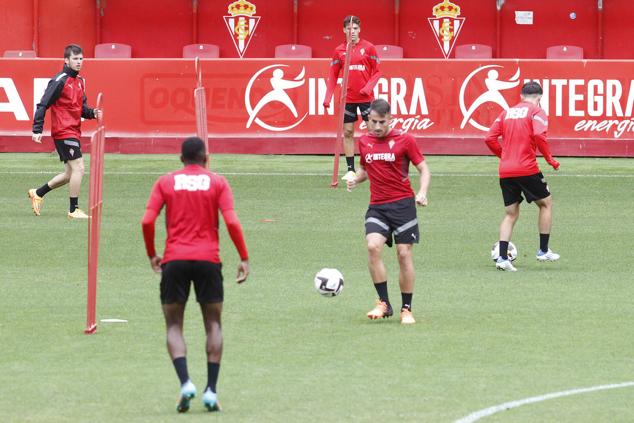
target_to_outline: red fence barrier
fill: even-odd
[[[413,133],[426,154],[490,154],[482,141],[486,129],[503,108],[518,102],[521,84],[533,78],[543,83],[545,95],[541,103],[550,115],[549,135],[555,155],[634,156],[634,61],[460,60],[393,60],[381,63],[382,77],[375,89],[375,96],[386,98],[392,105],[396,128]],[[200,61],[204,76],[208,128],[215,152],[260,153],[331,153],[337,125],[334,108],[323,109],[328,61],[321,59],[294,60],[258,59],[246,60],[220,59]],[[88,93],[104,92],[111,106],[108,118],[108,151],[133,152],[176,152],[183,136],[193,135],[196,125],[193,91],[196,87],[195,61],[182,59],[92,60],[85,61],[82,73],[86,77]],[[50,145],[39,146],[29,142],[34,107],[51,75],[61,68],[61,60],[0,59],[0,151],[50,151]],[[85,121],[84,130],[89,131],[94,123]],[[358,123],[357,134],[362,133],[365,125]],[[283,88],[291,80],[294,88]]]

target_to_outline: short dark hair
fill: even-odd
[[[64,52],[64,58],[70,58],[72,52],[73,55],[83,54],[83,50],[82,49],[79,45],[75,44],[70,44],[65,47]]]
[[[534,81],[531,81],[527,82],[522,86],[521,93],[523,96],[536,95],[541,95],[543,94],[543,90],[541,86],[538,82]]]
[[[384,116],[388,114],[390,114],[391,107],[389,103],[385,100],[383,99],[376,99],[371,103],[370,107],[370,111],[374,111],[375,112],[380,116]]]
[[[355,24],[360,26],[361,23],[359,18],[357,16],[351,15],[349,15],[345,17],[343,22],[343,26],[345,29],[347,25],[351,24]]]
[[[204,163],[206,154],[205,147],[203,140],[197,137],[187,137],[183,142],[181,148],[181,153],[182,159],[184,163]]]

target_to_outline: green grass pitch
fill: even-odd
[[[432,174],[428,209],[419,209],[422,243],[414,248],[417,276],[413,307],[418,324],[401,328],[397,317],[372,323],[365,316],[376,298],[366,267],[363,221],[369,195],[367,183],[351,193],[329,187],[332,157],[215,155],[211,166],[230,181],[251,256],[252,275],[243,287],[233,283],[238,257],[223,225],[221,233],[226,293],[224,320],[225,347],[218,389],[224,412],[209,416],[196,397],[187,416],[176,416],[178,381],[165,349],[164,326],[158,296],[158,278],[151,271],[143,246],[140,221],[152,183],[160,174],[181,167],[176,155],[106,155],[104,205],[97,308],[97,318],[127,318],[128,324],[100,324],[96,335],[84,336],[86,277],[86,222],[67,221],[67,188],[48,193],[41,217],[34,217],[25,193],[62,169],[55,155],[44,154],[0,154],[0,270],[0,422],[171,422],[175,421],[278,422],[400,421],[417,422],[452,422],[475,411],[509,401],[566,390],[634,380],[634,280],[632,276],[634,228],[634,159],[562,159],[561,171],[554,173],[540,160],[554,196],[554,225],[550,246],[563,256],[559,263],[537,263],[534,256],[538,243],[536,206],[523,204],[513,240],[519,250],[515,274],[496,271],[488,255],[504,212],[496,176],[497,160],[490,157],[427,157]],[[575,395],[531,404],[483,418],[482,422],[596,421],[626,422],[634,420],[634,387]],[[190,298],[186,326],[190,374],[200,391],[206,380],[202,322],[196,305]],[[323,298],[313,290],[313,275],[322,267],[337,267],[345,276],[345,287],[340,297]],[[391,299],[400,306],[394,250],[385,249]],[[79,206],[88,204],[86,176]],[[164,241],[163,217],[158,225],[158,246]]]

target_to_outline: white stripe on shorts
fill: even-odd
[[[416,218],[406,223],[399,227],[393,232],[395,236],[414,226],[418,223]]]
[[[370,218],[366,219],[365,223],[372,223],[376,224],[386,230],[389,230],[389,226],[383,222],[378,219],[374,217],[368,217]]]

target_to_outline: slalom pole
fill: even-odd
[[[202,66],[201,68],[199,57],[195,57],[195,68],[197,81],[197,85],[194,91],[197,136],[204,141],[206,153],[208,157],[208,166],[210,166],[211,158],[211,153],[209,147],[207,119],[206,96],[205,89],[202,83]]]
[[[339,100],[338,105],[339,107],[337,116],[338,120],[337,127],[337,132],[334,149],[334,156],[333,171],[331,185],[332,188],[337,188],[339,180],[338,174],[340,157],[343,140],[343,122],[345,110],[345,101],[347,90],[349,72],[350,56],[352,48],[350,27],[346,33],[346,53],[344,61],[344,71]]]
[[[98,126],[96,131],[91,138],[91,145],[89,193],[88,250],[88,274],[87,297],[86,327],[84,331],[85,334],[91,334],[95,333],[97,329],[96,316],[96,297],[99,253],[100,233],[103,199],[103,179],[105,139],[105,128],[102,114],[102,118],[98,120]],[[103,111],[102,104],[103,94],[99,93],[97,97],[96,108]]]

